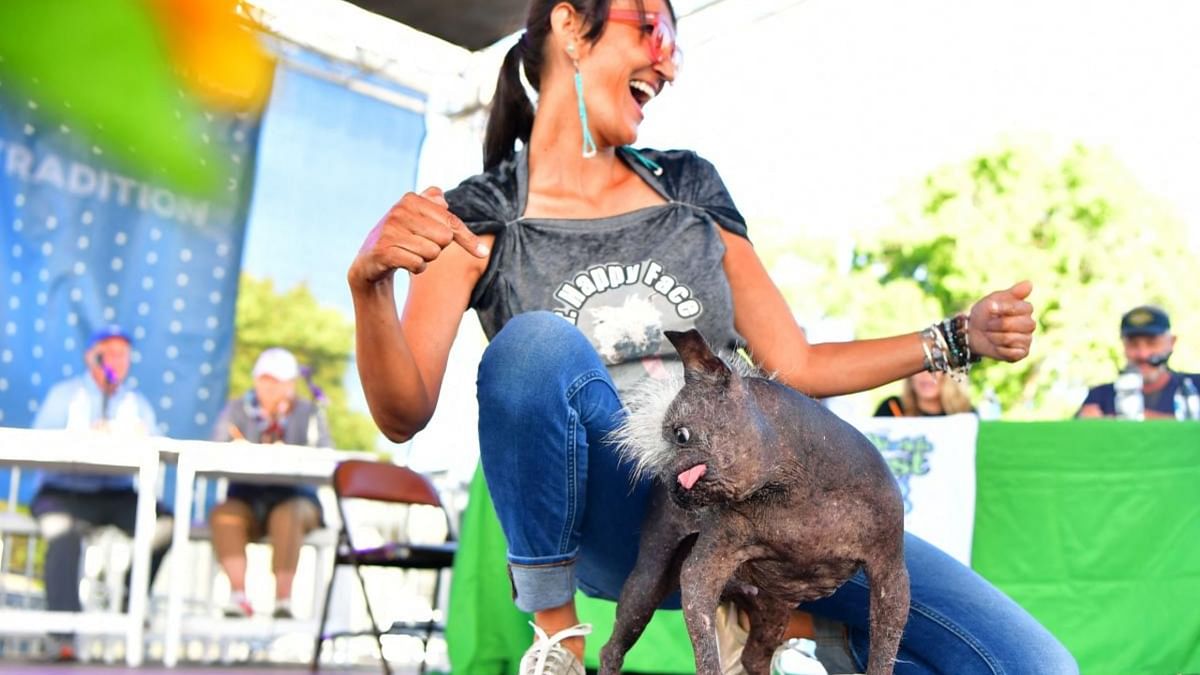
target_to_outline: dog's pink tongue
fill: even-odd
[[[694,485],[707,471],[707,466],[704,464],[699,464],[683,472],[678,475],[678,480],[685,490],[690,490]]]

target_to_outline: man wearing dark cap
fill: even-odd
[[[1120,332],[1127,363],[1136,366],[1142,377],[1145,418],[1175,418],[1175,393],[1183,383],[1184,378],[1191,378],[1195,385],[1200,386],[1200,375],[1176,373],[1168,368],[1167,362],[1173,350],[1176,338],[1171,332],[1169,315],[1159,307],[1146,305],[1133,308],[1122,316]],[[1112,417],[1116,415],[1114,383],[1110,383],[1091,388],[1076,417]]]
[[[57,472],[41,472],[39,486],[30,507],[47,545],[44,563],[47,610],[80,612],[79,565],[83,537],[98,526],[113,525],[132,536],[134,530],[137,498],[132,476]],[[157,431],[154,409],[143,395],[123,385],[131,365],[131,338],[118,326],[106,326],[91,334],[84,356],[87,372],[54,385],[38,409],[33,425],[37,429],[100,430],[118,434],[153,434]],[[153,539],[152,578],[162,560],[170,541],[172,520],[161,503]],[[74,660],[73,638],[69,635],[55,635],[50,655],[59,660]]]

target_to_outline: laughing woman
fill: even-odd
[[[1027,282],[987,295],[963,315],[906,335],[847,343],[809,344],[749,241],[745,223],[713,166],[690,151],[633,150],[646,108],[680,74],[673,10],[666,0],[534,0],[523,35],[504,60],[487,129],[483,172],[444,194],[436,188],[404,195],[371,231],[348,273],[356,311],[358,365],[372,414],[387,437],[401,442],[422,430],[435,411],[452,341],[464,310],[475,308],[490,342],[478,369],[480,459],[506,538],[516,606],[534,614],[538,637],[522,662],[522,672],[579,673],[586,626],[579,626],[573,601],[575,590],[614,600],[636,559],[638,534],[649,485],[634,482],[606,435],[622,418],[621,394],[637,381],[680,367],[661,331],[697,328],[717,347],[746,349],[757,364],[799,390],[820,397],[865,390],[922,371],[964,370],[974,356],[1014,362],[1027,356],[1034,326]],[[905,539],[913,603],[895,673],[1076,673],[1076,664],[1064,648],[1025,611],[966,567],[911,535]],[[799,608],[792,625],[799,636],[832,625],[843,636],[841,658],[860,670],[867,659],[868,592],[861,574],[828,598]],[[403,317],[396,313],[393,277],[398,269],[410,276]]]

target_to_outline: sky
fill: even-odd
[[[1195,121],[1200,108],[1200,42],[1200,3],[1193,0],[903,0],[728,0],[712,3],[680,1],[681,14],[706,7],[681,19],[679,33],[686,60],[677,83],[648,106],[638,145],[691,148],[715,163],[746,218],[842,237],[889,223],[894,216],[893,199],[929,172],[1014,141],[1063,148],[1077,142],[1106,150],[1128,166],[1137,180],[1177,213],[1191,231],[1191,246],[1200,246],[1200,130]],[[447,188],[479,169],[480,119],[448,119],[442,112],[466,105],[463,93],[482,89],[485,99],[507,42],[468,58],[448,47],[445,58],[423,40],[406,52],[414,80],[425,83],[430,103],[415,186],[434,184]],[[355,201],[356,219],[336,222],[321,240],[344,257],[305,271],[277,271],[265,262],[264,243],[288,236],[288,223],[253,221],[248,235],[246,269],[308,280],[318,298],[349,310],[343,272],[373,218]],[[423,436],[427,446],[471,444],[460,418],[471,413],[474,358],[481,342],[477,327],[465,323],[464,343],[452,358],[445,397],[452,402]],[[366,198],[372,206],[394,202],[408,187],[390,188],[366,177]],[[339,175],[339,185],[354,186],[356,175]]]
[[[892,218],[891,198],[938,166],[955,163],[1009,141],[1034,140],[1058,147],[1078,142],[1112,151],[1150,191],[1172,205],[1196,233],[1200,230],[1200,132],[1195,123],[1200,103],[1199,3],[1189,1],[1023,0],[1004,2],[968,0],[806,0],[762,17],[754,12],[754,3],[729,3],[680,23],[687,61],[676,87],[648,110],[641,139],[648,144],[690,147],[713,159],[746,215],[775,219],[820,231],[878,226]],[[689,20],[695,20],[700,44],[688,45]]]
[[[251,205],[243,268],[252,275],[274,279],[278,288],[289,288],[297,283],[307,283],[318,301],[353,316],[345,274],[367,231],[395,201],[415,184],[416,160],[425,133],[422,115],[368,96],[352,93],[338,84],[289,68],[279,70],[261,133],[255,189]],[[315,69],[328,68],[323,61],[308,56],[306,65]],[[289,57],[294,61],[304,58],[298,54]]]
[[[1200,108],[1200,42],[1194,38],[1200,22],[1200,4],[1191,0],[903,0],[676,0],[682,14],[678,36],[685,53],[684,68],[675,85],[648,106],[639,145],[694,149],[715,163],[743,212],[752,219],[775,220],[817,230],[841,231],[875,227],[893,218],[892,199],[934,169],[1016,141],[1064,148],[1077,142],[1110,152],[1127,165],[1143,186],[1173,208],[1191,230],[1192,246],[1200,246],[1200,130],[1194,121]],[[478,136],[464,137],[461,128],[446,131],[434,105],[428,120],[429,130],[417,182],[447,186],[478,170]],[[472,75],[485,100],[508,40],[478,55]],[[414,64],[432,84],[431,100],[438,101],[464,88],[455,78],[430,76],[431,62]]]

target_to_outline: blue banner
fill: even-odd
[[[228,366],[232,354],[235,303],[259,125],[256,117],[208,115],[199,133],[203,142],[221,144],[231,153],[225,195],[205,200],[128,175],[106,162],[105,153],[68,126],[49,122],[37,115],[38,102],[11,97],[11,90],[0,90],[9,98],[0,97],[0,426],[28,427],[45,393],[56,382],[82,373],[87,336],[100,325],[118,324],[134,337],[133,363],[127,383],[145,394],[157,412],[161,433],[178,438],[206,438],[227,394]]]

